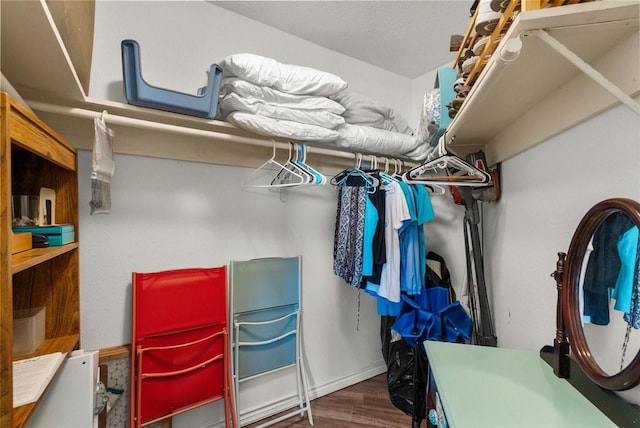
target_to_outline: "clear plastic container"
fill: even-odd
[[[33,353],[44,340],[45,336],[45,329],[46,307],[37,307],[14,311],[13,318],[13,356],[21,356]]]
[[[12,219],[12,226],[32,226],[37,225],[39,220],[40,198],[38,195],[13,195],[12,200],[12,208],[13,212]]]

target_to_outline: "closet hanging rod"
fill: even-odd
[[[108,122],[118,125],[169,132],[178,134],[212,138],[229,142],[265,147],[274,147],[283,150],[289,150],[289,143],[275,142],[267,137],[247,137],[216,131],[198,129],[146,120],[111,114],[106,110],[96,111],[73,107],[68,107],[30,100],[26,100],[27,105],[34,110],[50,113],[89,119],[101,117]],[[307,152],[325,156],[355,160],[356,152],[343,151],[316,147],[307,145],[303,142],[297,142],[306,145]],[[411,166],[412,162],[405,162],[406,166]]]

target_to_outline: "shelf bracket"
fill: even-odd
[[[583,72],[595,82],[601,86],[628,107],[640,117],[640,104],[638,103],[625,93],[617,86],[592,67],[563,44],[544,30],[533,30],[525,32],[523,36],[535,36],[544,42]]]

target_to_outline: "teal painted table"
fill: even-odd
[[[616,425],[565,380],[556,377],[551,368],[536,352],[429,341],[425,345],[431,372],[449,427],[465,428],[470,427],[581,427],[615,427]]]

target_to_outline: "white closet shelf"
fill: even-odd
[[[618,100],[560,55],[540,38],[529,36],[532,31],[543,30],[572,51],[624,93],[633,96],[640,92],[639,1],[602,0],[520,13],[503,39],[498,50],[509,40],[519,38],[523,43],[518,59],[506,65],[494,55],[478,78],[461,109],[445,134],[447,146],[459,156],[481,149],[485,151],[489,164],[495,164],[539,143],[617,104]],[[81,149],[89,149],[93,129],[87,113],[107,110],[110,115],[133,119],[128,125],[124,119],[114,126],[119,136],[115,151],[123,153],[242,166],[257,166],[271,155],[271,138],[251,134],[225,122],[196,118],[87,97],[45,0],[2,2],[0,48],[2,73],[24,98],[29,100],[39,116]],[[346,152],[311,149],[308,157],[315,165],[341,168],[351,162],[353,155]],[[189,135],[176,144],[175,135],[161,130],[164,125],[174,126],[173,131]],[[141,130],[137,121],[157,123],[155,130]],[[277,139],[282,149],[284,140]],[[29,37],[23,36],[28,28]]]
[[[619,100],[565,58],[535,33],[544,31],[574,54],[626,95],[632,97],[640,93],[639,1],[603,0],[572,5],[523,12],[518,15],[472,88],[467,99],[447,130],[445,138],[448,148],[460,156],[479,150],[484,150],[489,164],[493,165],[517,154],[618,104]],[[519,38],[522,44],[519,55],[512,63],[501,60],[499,53],[510,41]]]
[[[66,48],[45,0],[34,1],[3,1],[0,7],[1,11],[0,17],[1,21],[0,29],[1,53],[0,61],[2,73],[17,90],[23,98],[36,99],[50,102],[69,101],[84,102],[84,91]]]
[[[98,99],[86,96],[71,58],[45,0],[2,2],[0,47],[2,73],[37,115],[80,149],[92,149],[93,129],[92,119],[106,110],[106,122],[117,132],[115,151],[121,153],[228,165],[256,167],[272,156],[274,141],[282,157],[288,148],[287,139],[262,136],[245,131],[227,122],[199,118]],[[309,161],[325,171],[336,171],[352,165],[355,157],[352,152],[324,147],[310,146],[307,151]],[[24,36],[25,29],[29,29],[29,37]],[[407,161],[408,166],[416,165]]]
[[[284,162],[291,148],[289,139],[261,136],[241,129],[227,122],[205,119],[157,110],[138,107],[116,102],[87,98],[83,103],[75,103],[76,107],[48,103],[26,99],[27,105],[37,112],[38,116],[75,145],[77,149],[91,150],[93,142],[93,118],[103,116],[108,126],[115,131],[116,137],[114,149],[116,153],[234,166],[257,167],[273,155],[274,145],[277,150],[277,158]],[[308,161],[328,174],[335,173],[354,164],[356,155],[352,152],[314,145],[308,145],[306,150]],[[408,161],[404,164],[408,167],[416,166],[415,162]]]

